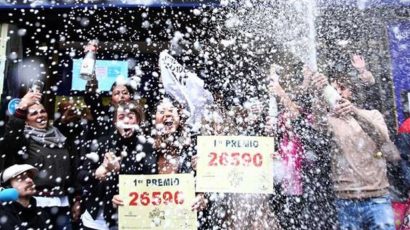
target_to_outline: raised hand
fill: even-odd
[[[21,109],[25,110],[32,105],[37,103],[41,100],[42,94],[38,92],[36,92],[30,91],[26,93],[26,94],[21,100],[18,106],[19,109]]]
[[[311,85],[314,91],[318,92],[322,91],[325,86],[329,84],[328,81],[327,77],[325,75],[318,73],[316,73],[312,75],[311,80]]]
[[[353,66],[353,67],[359,71],[360,72],[364,71],[366,68],[366,63],[363,57],[363,56],[355,54],[353,55],[352,56],[351,62]]]
[[[84,52],[86,53],[90,51],[95,52],[97,52],[98,48],[98,43],[93,40],[94,41],[90,41],[85,47],[84,45]]]
[[[373,75],[370,71],[366,69],[366,63],[362,55],[353,55],[351,60],[352,64],[356,69],[359,73],[359,79],[364,83],[368,85],[372,85],[375,84],[375,79]]]
[[[105,168],[109,171],[111,171],[118,172],[120,168],[120,163],[119,165],[120,158],[115,156],[115,154],[111,152],[107,152],[104,157],[104,159],[103,164]]]

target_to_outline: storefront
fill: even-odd
[[[113,79],[119,75],[133,76],[137,74],[141,79],[138,92],[151,104],[157,100],[158,92],[158,76],[157,62],[159,52],[169,47],[170,42],[180,33],[187,36],[192,43],[198,41],[201,46],[213,45],[221,47],[221,36],[213,38],[221,23],[214,10],[228,8],[232,1],[190,1],[122,1],[68,2],[35,1],[31,3],[3,1],[0,5],[1,38],[0,53],[2,57],[0,64],[0,72],[2,95],[2,120],[4,120],[8,102],[13,98],[21,97],[20,86],[29,86],[34,79],[43,79],[50,92],[46,93],[46,106],[51,113],[55,110],[55,95],[81,95],[85,84],[78,76],[78,64],[83,55],[82,48],[88,40],[96,38],[100,40],[98,59],[105,61],[100,64],[100,73],[111,80],[106,82],[102,89],[106,92]],[[289,12],[281,20],[290,20],[282,31],[264,28],[274,35],[274,39],[265,41],[269,43],[278,43],[306,63],[317,65],[320,71],[326,72],[329,66],[344,58],[340,53],[359,52],[367,58],[367,65],[376,77],[375,89],[378,96],[374,99],[377,108],[384,112],[393,132],[405,117],[404,113],[408,103],[406,93],[410,88],[407,78],[409,63],[406,58],[409,52],[405,49],[408,39],[405,32],[408,28],[409,4],[404,1],[323,1],[301,1],[283,6],[279,3],[273,6],[279,10]],[[259,31],[249,29],[254,22],[256,27],[265,22],[263,16],[252,16],[256,9],[255,5],[248,10],[247,25],[238,26],[232,30],[248,30],[256,35]],[[199,64],[194,54],[185,64],[195,63],[195,72],[199,74],[210,65]],[[226,77],[222,71],[218,70],[210,73],[216,78]],[[215,66],[218,60],[210,60]],[[217,67],[224,70],[228,66]],[[225,26],[230,22],[227,18]],[[211,57],[224,56],[220,54]],[[258,20],[250,20],[254,17]]]

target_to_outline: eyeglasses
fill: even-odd
[[[46,113],[46,110],[45,109],[42,109],[38,110],[29,110],[29,111],[28,115],[31,116],[37,116],[35,115]]]

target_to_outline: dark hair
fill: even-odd
[[[352,81],[352,77],[347,74],[341,73],[340,72],[335,74],[330,77],[330,81],[331,83],[335,83],[341,87],[343,87],[349,89],[351,92],[351,97],[349,100],[354,103],[356,103],[361,99],[357,97],[358,88],[356,84],[355,86],[353,79]]]
[[[117,82],[114,82],[111,87],[110,92],[112,93],[115,87],[117,87],[119,85],[124,85],[128,91],[130,95],[130,98],[133,99],[135,92],[133,88],[128,84],[124,83],[126,84],[117,84]]]
[[[116,122],[118,110],[119,109],[121,108],[125,110],[129,110],[130,112],[134,113],[139,120],[139,123],[142,123],[145,119],[145,115],[144,111],[140,105],[135,101],[130,101],[128,102],[122,102],[115,107],[114,114],[114,123]]]
[[[354,85],[352,80],[350,76],[347,74],[340,72],[334,72],[330,77],[330,82],[332,82],[337,83],[337,84],[345,87],[351,90],[352,92],[354,89]]]
[[[165,102],[165,101],[169,101],[173,107],[174,106],[177,110],[177,111],[179,118],[179,125],[176,130],[176,134],[179,136],[183,136],[188,132],[186,124],[186,120],[187,121],[189,117],[185,112],[184,114],[185,106],[176,100],[172,97],[168,95],[164,95],[157,105],[156,108],[154,115],[154,122],[155,120],[155,115],[158,109],[158,106]]]

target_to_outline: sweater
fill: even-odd
[[[376,197],[386,195],[389,184],[387,177],[386,161],[384,157],[379,154],[379,143],[366,133],[357,119],[351,116],[344,118],[340,118],[333,116],[328,116],[328,123],[330,130],[333,134],[333,140],[335,145],[333,149],[332,168],[332,176],[337,197],[344,199],[356,199]],[[357,116],[365,120],[375,128],[386,141],[390,141],[387,128],[382,115],[378,110],[363,110],[359,109]]]

